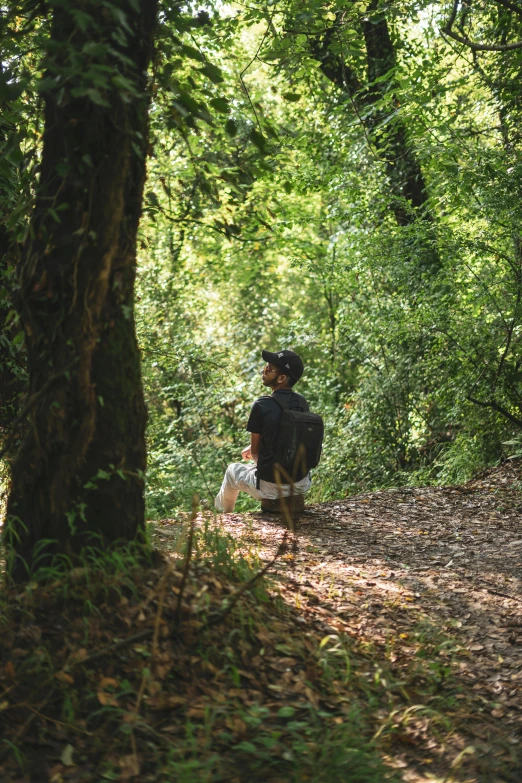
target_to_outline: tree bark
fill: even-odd
[[[13,340],[16,336],[16,330],[13,323],[8,322],[13,309],[12,294],[12,270],[15,258],[15,253],[11,244],[9,234],[4,224],[0,222],[0,286],[4,289],[0,296],[0,445],[1,450],[17,415],[26,385],[24,354],[13,344]]]
[[[16,325],[10,317],[13,309],[13,272],[17,256],[17,247],[6,226],[6,221],[9,215],[9,195],[19,192],[19,181],[16,168],[5,158],[5,149],[9,147],[9,142],[14,130],[10,121],[5,119],[6,109],[11,108],[4,102],[0,107],[0,148],[2,152],[4,165],[0,175],[0,191],[3,195],[3,201],[0,205],[0,290],[0,354],[0,450],[4,447],[5,440],[17,416],[21,400],[26,387],[25,355],[13,342],[17,332]],[[4,74],[3,64],[0,60],[0,79]]]
[[[362,84],[353,70],[345,63],[341,54],[333,51],[331,45],[340,29],[341,17],[338,13],[338,20],[322,39],[312,42],[312,53],[320,63],[320,68],[325,76],[348,95],[361,118],[377,156],[384,164],[392,197],[390,207],[399,225],[408,225],[419,217],[432,222],[432,217],[428,204],[428,192],[419,162],[408,139],[407,129],[398,115],[387,124],[385,132],[379,133],[379,127],[388,117],[389,111],[376,106],[385,94],[393,90],[393,75],[379,82],[374,81],[388,74],[396,65],[395,49],[389,31],[387,20],[383,12],[379,10],[379,0],[370,0],[362,26],[366,50],[367,84]],[[438,266],[439,262],[438,256],[433,250],[428,264]]]
[[[24,579],[32,567],[56,553],[76,553],[84,544],[131,540],[144,528],[145,408],[133,312],[133,293],[136,263],[136,234],[140,216],[148,139],[148,107],[147,70],[152,58],[157,6],[155,0],[121,0],[103,5],[90,0],[56,0],[51,6],[53,16],[44,83],[45,121],[40,180],[30,227],[19,267],[20,292],[18,306],[26,336],[30,381],[29,400],[38,399],[31,411],[28,430],[13,466],[5,537],[13,579]]]
[[[398,201],[392,206],[398,225],[406,225],[412,222],[416,211],[427,209],[428,194],[420,165],[411,146],[408,142],[407,130],[402,120],[398,118],[392,120],[384,136],[374,131],[387,117],[386,111],[378,108],[370,117],[369,124],[373,131],[372,137],[384,160],[391,189]],[[396,67],[396,57],[386,18],[382,13],[375,20],[372,15],[378,11],[378,0],[372,0],[368,8],[368,17],[363,23],[363,29],[367,55],[367,70],[369,86],[365,98],[367,104],[376,104],[393,86],[393,80],[375,83],[376,78],[383,77]],[[407,208],[404,202],[411,205],[412,209]]]

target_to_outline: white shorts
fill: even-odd
[[[241,463],[231,463],[227,468],[221,488],[215,499],[215,507],[220,512],[233,512],[239,491],[244,491],[252,497],[259,500],[264,499],[276,499],[281,496],[286,497],[293,493],[291,485],[286,484],[279,486],[274,483],[262,480],[258,489],[256,485],[256,465]],[[310,473],[295,484],[293,494],[303,494],[308,491],[311,485]]]

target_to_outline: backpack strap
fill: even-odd
[[[276,398],[275,394],[273,394],[269,396],[271,397],[269,398],[273,399],[280,408],[283,411],[287,409],[288,407],[286,403],[286,402],[281,401]]]
[[[276,402],[276,404],[280,407],[282,411],[289,409],[288,401],[284,400],[284,396],[276,397],[275,393],[269,396]],[[300,408],[299,409],[305,412],[309,412],[309,407],[304,397],[298,393],[294,392],[298,398]]]

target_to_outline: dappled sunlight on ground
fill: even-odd
[[[347,637],[357,673],[367,678],[381,703],[375,710],[375,726],[389,760],[404,770],[404,781],[445,780],[488,781],[519,780],[522,775],[520,756],[522,737],[522,590],[522,533],[519,520],[522,501],[515,468],[504,468],[463,487],[401,489],[362,494],[346,500],[312,506],[298,519],[293,547],[275,564],[276,587],[285,601],[299,611],[298,621],[322,632],[326,651],[340,655],[339,641]],[[260,514],[220,516],[221,525],[248,546],[257,545],[262,561],[272,557],[284,533],[280,520]],[[361,654],[367,661],[361,673]]]

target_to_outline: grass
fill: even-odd
[[[147,547],[130,546],[103,552],[90,548],[73,569],[64,557],[35,573],[25,588],[5,587],[1,599],[5,610],[0,647],[4,667],[0,672],[0,775],[1,781],[100,783],[105,780],[193,783],[262,783],[346,783],[382,783],[397,777],[380,759],[372,740],[364,702],[335,692],[339,678],[348,684],[351,671],[345,654],[322,645],[299,628],[294,611],[270,594],[270,585],[263,579],[249,583],[262,565],[254,546],[246,549],[208,518],[190,536],[190,522],[181,527],[176,558],[160,559]]]

